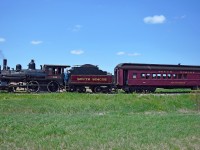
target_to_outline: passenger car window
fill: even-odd
[[[136,79],[137,77],[137,73],[133,73],[133,79]]]
[[[176,79],[177,78],[177,74],[173,74],[173,78]]]
[[[157,79],[160,79],[161,78],[161,74],[157,74]]]
[[[178,74],[178,79],[181,79],[182,78],[182,74]]]
[[[163,74],[163,79],[166,79],[167,75],[165,74]]]
[[[145,78],[146,74],[145,76],[145,73],[141,73],[141,78]]]
[[[153,80],[154,79],[156,79],[156,74],[154,72],[152,75]]]
[[[171,79],[171,74],[166,75],[168,76],[168,79]]]
[[[150,78],[150,74],[148,74],[150,73],[146,74],[146,79],[149,79]]]
[[[187,74],[183,74],[183,79],[187,79]]]

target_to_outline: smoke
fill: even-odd
[[[4,54],[2,50],[0,50],[0,59],[5,59],[5,58]]]

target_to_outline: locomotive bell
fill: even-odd
[[[30,69],[35,70],[35,63],[33,59],[32,59],[28,66],[29,68]]]

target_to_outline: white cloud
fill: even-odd
[[[0,52],[0,59],[4,59],[5,58],[4,55],[3,51],[1,49]]]
[[[84,53],[84,51],[80,49],[81,50],[71,50],[70,53],[76,55],[80,55]]]
[[[44,43],[42,42],[44,41],[34,40],[30,42],[32,43],[30,44],[37,45]]]
[[[133,56],[134,57],[142,55],[139,53],[127,53],[123,51],[121,51],[116,53],[119,57],[120,55],[123,56],[121,55],[129,56]]]
[[[116,53],[118,54],[116,55],[125,55],[125,52],[121,51]]]
[[[82,28],[83,26],[78,24],[76,25],[72,28],[72,32],[79,32]]]
[[[181,18],[181,19],[185,19],[186,17],[186,15],[182,15]]]
[[[6,39],[1,37],[0,38],[0,43],[6,42]]]
[[[176,20],[182,20],[186,18],[188,16],[185,15],[181,15],[183,16],[177,16],[173,18]]]
[[[166,21],[166,17],[162,15],[153,15],[155,16],[150,16],[146,17],[143,19],[144,23],[151,24],[161,24],[165,22]]]
[[[142,54],[138,53],[128,53],[128,56],[140,56]]]

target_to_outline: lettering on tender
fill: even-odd
[[[77,78],[78,81],[90,81],[90,78],[85,78],[81,77],[83,78]]]
[[[107,78],[92,78],[92,81],[107,81]]]

